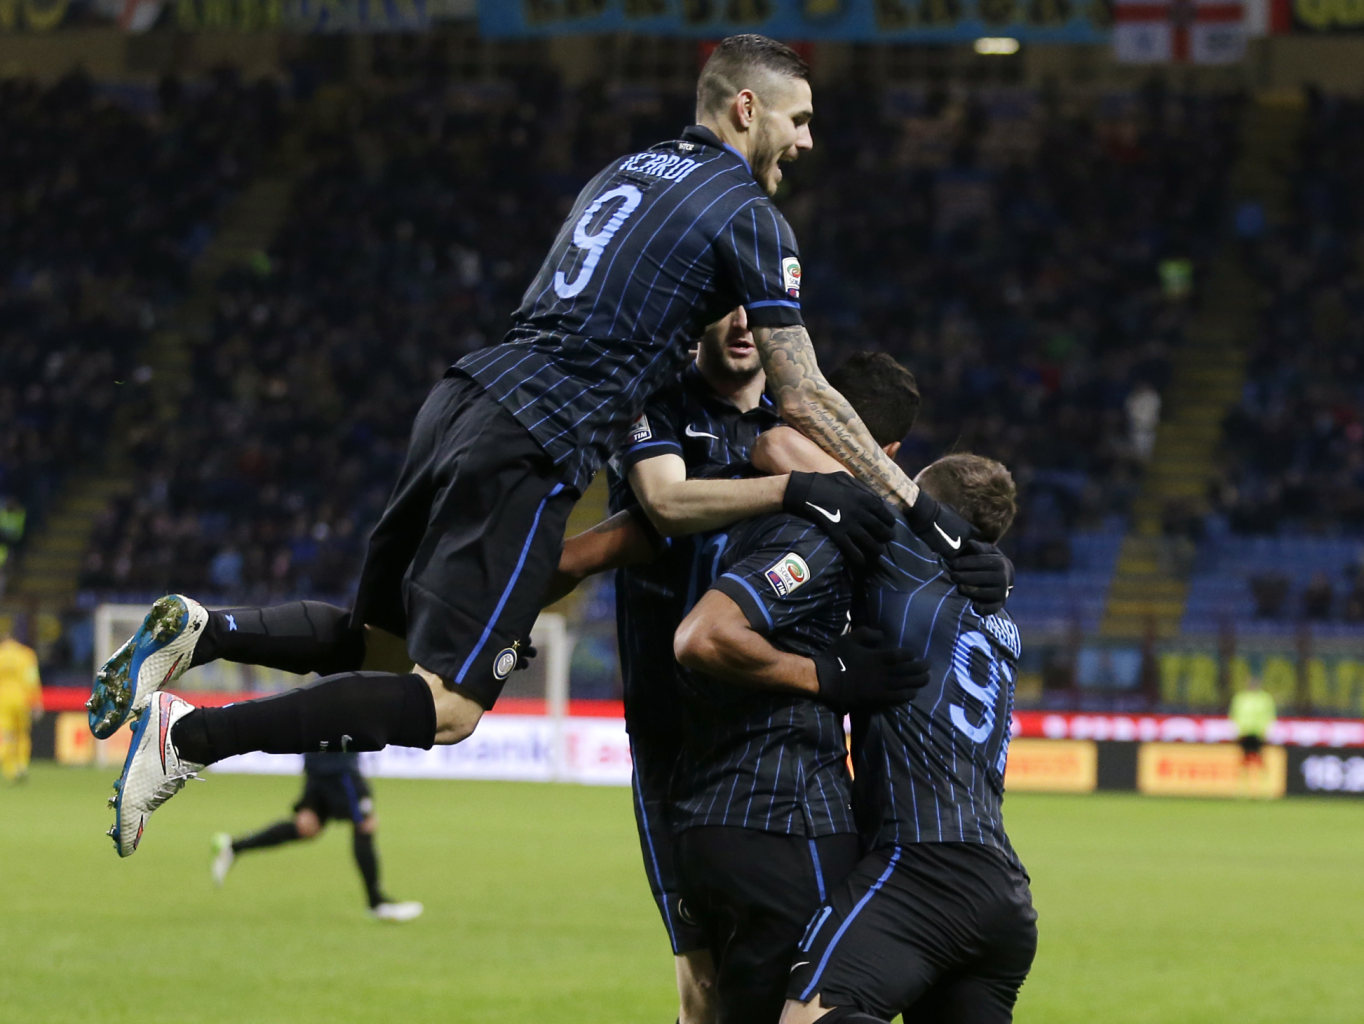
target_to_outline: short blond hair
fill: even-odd
[[[970,453],[956,453],[942,457],[923,469],[916,478],[918,485],[937,501],[951,505],[967,520],[984,540],[992,543],[998,541],[1012,524],[1017,512],[1017,491],[1013,478],[1006,467],[993,459]]]

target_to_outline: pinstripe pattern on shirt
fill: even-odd
[[[537,276],[527,290],[503,343],[468,355],[456,365],[522,422],[556,463],[567,484],[581,492],[605,459],[622,443],[624,427],[637,416],[650,396],[674,378],[703,328],[738,305],[746,305],[753,325],[778,326],[801,323],[798,289],[789,288],[782,261],[798,257],[794,235],[741,158],[706,129],[693,126],[681,138],[613,162],[584,187]],[[683,159],[692,163],[684,174],[677,173]]]

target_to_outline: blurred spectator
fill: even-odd
[[[1346,622],[1355,623],[1364,623],[1364,568],[1358,568],[1353,571],[1351,586],[1345,597],[1343,607],[1343,617]]]
[[[1143,462],[1149,461],[1154,449],[1161,412],[1162,402],[1159,392],[1147,382],[1139,382],[1128,395],[1125,404],[1131,443],[1134,453]]]
[[[1328,575],[1323,571],[1316,571],[1302,592],[1302,610],[1304,618],[1310,621],[1327,621],[1331,616],[1334,599],[1334,589]]]
[[[1249,582],[1255,605],[1256,618],[1272,619],[1281,617],[1284,613],[1289,591],[1289,580],[1282,572],[1266,572],[1252,576]]]

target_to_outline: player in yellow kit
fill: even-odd
[[[14,639],[7,628],[0,627],[0,685],[0,768],[6,781],[20,781],[26,778],[31,755],[31,729],[33,721],[42,714],[42,700],[37,656],[32,649]]]

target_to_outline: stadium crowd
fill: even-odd
[[[1225,475],[1214,494],[1214,507],[1234,533],[1271,535],[1285,528],[1317,533],[1364,530],[1364,326],[1364,276],[1358,237],[1364,218],[1357,182],[1364,169],[1364,104],[1354,100],[1312,94],[1306,115],[1289,217],[1247,245],[1246,252],[1263,297],[1258,336],[1254,338],[1244,396],[1225,422]]]
[[[150,383],[137,365],[138,352],[188,286],[187,268],[203,246],[226,199],[252,175],[256,157],[278,129],[279,96],[270,86],[247,86],[228,72],[190,87],[166,79],[150,104],[112,94],[77,71],[48,86],[26,78],[0,79],[0,135],[6,143],[0,166],[0,308],[0,505],[6,507],[0,545],[15,546],[41,520],[65,473],[102,455],[115,412],[131,390]]]
[[[270,250],[218,282],[212,335],[195,352],[193,391],[175,431],[142,430],[135,449],[146,474],[136,492],[101,522],[82,583],[88,590],[139,595],[170,588],[266,602],[305,591],[342,596],[402,452],[408,422],[428,385],[453,358],[500,337],[546,243],[582,183],[614,154],[658,140],[689,119],[691,96],[590,85],[561,90],[548,74],[501,85],[453,86],[427,66],[419,79],[396,79],[388,91],[351,96],[327,124],[310,128],[294,200]],[[1068,533],[1122,515],[1139,476],[1152,409],[1188,316],[1188,294],[1162,284],[1162,261],[1202,261],[1212,241],[1234,125],[1222,101],[1139,95],[1071,111],[1028,92],[973,97],[889,92],[880,106],[859,103],[851,91],[823,95],[816,150],[780,200],[804,246],[807,320],[826,366],[871,343],[914,367],[925,392],[925,413],[908,446],[907,464],[920,465],[953,446],[983,451],[1009,463],[1024,488],[1026,515],[1009,544],[1021,567],[1065,568]]]

